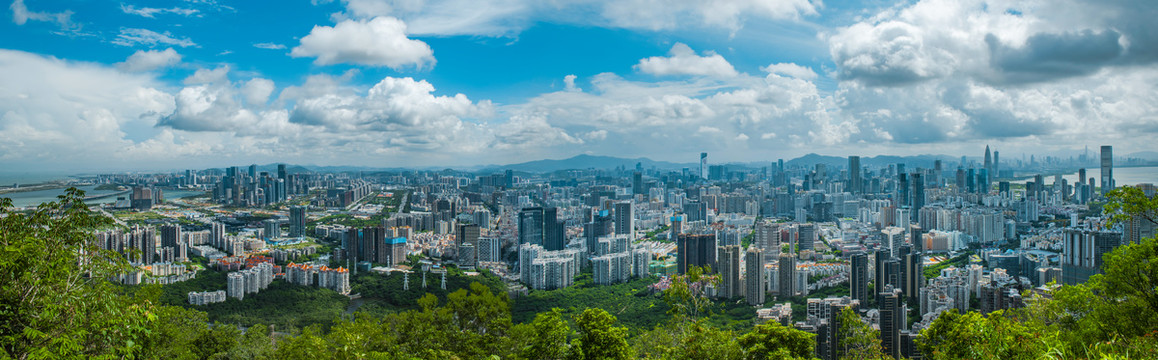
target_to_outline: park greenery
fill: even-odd
[[[205,284],[128,287],[109,281],[130,268],[122,256],[94,247],[89,231],[109,223],[83,205],[83,192],[70,190],[56,202],[44,204],[32,212],[13,212],[10,200],[0,199],[0,293],[0,359],[115,358],[216,359],[492,359],[808,359],[814,357],[814,335],[770,322],[735,328],[711,320],[715,314],[733,310],[706,297],[705,286],[719,280],[709,270],[696,269],[672,278],[671,287],[659,297],[643,291],[650,278],[607,287],[581,283],[572,288],[532,293],[514,301],[488,276],[458,279],[457,288],[417,290],[393,300],[373,290],[395,285],[362,283],[361,292],[411,306],[375,313],[307,315],[309,305],[288,304],[310,297],[298,293],[322,290],[277,282],[261,293],[204,307],[175,306],[179,293]],[[1027,306],[988,314],[945,312],[920,334],[916,344],[927,359],[1011,359],[1158,358],[1158,240],[1152,238],[1119,247],[1105,256],[1103,271],[1084,284],[1059,286],[1044,293],[1025,293]],[[877,333],[852,311],[841,312],[837,354],[843,359],[882,358]],[[1158,210],[1158,203],[1128,188],[1115,190],[1105,211],[1119,222]],[[664,316],[630,309],[631,300],[644,300]],[[276,304],[278,314],[255,309],[256,302]],[[323,302],[341,297],[331,292],[316,298]],[[398,281],[388,276],[375,278],[383,282]],[[207,283],[217,274],[205,271]],[[647,313],[647,319],[632,319],[640,313]],[[314,322],[329,317],[328,325]],[[233,310],[217,312],[214,306]]]

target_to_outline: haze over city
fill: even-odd
[[[649,1],[469,1],[401,2],[365,0],[264,3],[203,1],[133,2],[54,2],[15,0],[0,28],[0,159],[0,167],[22,171],[176,168],[222,167],[237,164],[285,162],[316,165],[403,166],[464,166],[513,163],[586,154],[693,163],[702,150],[719,162],[764,161],[813,153],[839,156],[976,154],[985,144],[1001,149],[1010,159],[1024,155],[1076,155],[1085,148],[1111,143],[1121,155],[1155,150],[1148,138],[1157,130],[1158,39],[1149,27],[1158,10],[1146,1],[956,1],[874,2],[801,0],[697,2],[659,5]]]

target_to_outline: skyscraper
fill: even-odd
[[[868,289],[868,256],[863,253],[858,253],[851,256],[850,281],[850,292],[853,299],[863,302],[867,302],[869,298]]]
[[[1112,146],[1108,145],[1101,146],[1101,152],[1100,156],[1101,160],[1101,194],[1105,196],[1114,188],[1113,169],[1113,163]]]
[[[920,253],[915,250],[912,244],[907,244],[901,247],[899,259],[901,289],[905,298],[904,301],[908,304],[918,304],[919,293],[923,283],[923,276],[922,257]]]
[[[718,256],[719,272],[722,278],[718,293],[720,297],[727,299],[735,298],[742,295],[743,287],[740,276],[741,272],[740,267],[742,247],[738,245],[730,245],[717,248]]]
[[[882,350],[887,355],[900,359],[900,331],[904,324],[904,320],[906,315],[901,305],[901,293],[900,289],[895,289],[891,286],[886,286],[879,295],[881,299],[879,313],[879,326]]]
[[[765,300],[765,283],[766,285],[764,266],[765,263],[764,258],[763,251],[755,247],[750,247],[745,254],[745,290],[744,294],[748,304],[755,306],[760,306],[764,304]]]
[[[627,201],[616,203],[614,207],[615,227],[615,235],[628,235],[634,241],[634,222],[633,205],[631,201]]]
[[[480,227],[476,224],[458,224],[456,231],[456,235],[455,242],[456,246],[461,246],[465,244],[477,245],[480,234]]]
[[[934,161],[934,170],[932,182],[936,188],[940,188],[943,184],[941,180],[943,173],[943,165],[942,160],[938,159]]]
[[[794,296],[796,292],[796,259],[794,254],[782,253],[779,258],[778,269],[778,299],[784,299]]]
[[[999,167],[1000,169],[999,155],[999,151],[993,151],[993,161],[992,168],[990,171],[990,175],[991,179],[996,179],[1000,178]]]
[[[910,242],[914,247],[915,251],[920,252],[925,251],[925,246],[923,237],[925,232],[922,227],[918,224],[913,224],[909,226]]]
[[[704,152],[700,154],[700,168],[699,175],[701,179],[707,179],[708,175],[707,173],[708,169],[707,160],[707,154],[708,153]]]
[[[993,162],[992,161],[991,152],[989,146],[987,145],[985,149],[984,158],[984,169],[987,171],[992,171]],[[989,183],[989,179],[985,179],[985,183]]]
[[[689,267],[694,266],[702,267],[709,266],[713,271],[717,268],[716,255],[716,238],[714,234],[681,234],[677,239],[677,271],[681,274],[686,274]]]
[[[613,222],[612,217],[607,210],[601,210],[594,213],[592,217],[592,221],[584,225],[585,244],[589,253],[595,253],[597,242],[600,237],[614,233]],[[674,235],[671,239],[675,239]]]
[[[1068,228],[1063,231],[1062,276],[1062,282],[1067,285],[1072,285],[1086,282],[1092,275],[1100,273],[1103,265],[1103,255],[1111,251],[1123,243],[1124,238],[1121,232],[1114,231],[1077,228]]]
[[[478,256],[480,229],[479,225],[475,224],[458,224],[456,231],[456,247],[458,251],[457,255],[458,263],[461,265],[474,266],[477,262]]]
[[[633,174],[632,191],[633,195],[640,195],[642,194],[647,195],[643,187],[642,173],[639,171],[635,171]]]
[[[911,181],[912,191],[910,192],[911,208],[910,214],[911,218],[909,221],[916,222],[918,219],[919,210],[925,205],[925,199],[924,180],[920,172],[911,174]]]
[[[854,194],[863,194],[863,178],[861,174],[860,157],[858,156],[849,156],[849,168],[848,172],[849,176],[849,190]]]
[[[564,250],[566,243],[566,239],[565,228],[562,223],[557,220],[557,208],[553,207],[548,207],[543,209],[543,245],[545,250],[551,251]]]
[[[301,237],[305,235],[306,223],[307,218],[306,213],[306,206],[292,206],[290,209],[290,237]]]
[[[543,245],[544,230],[544,213],[542,207],[523,208],[518,215],[518,244],[528,244]]]
[[[801,224],[798,226],[797,233],[798,238],[797,242],[799,250],[814,250],[814,244],[817,237],[817,228],[815,224],[810,223],[808,224]]]

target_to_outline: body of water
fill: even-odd
[[[35,184],[59,180],[68,180],[72,179],[69,173],[54,173],[32,172],[0,172],[0,186],[8,187],[14,184],[26,185]]]
[[[1130,186],[1145,183],[1158,184],[1158,167],[1124,167],[1122,168],[1113,168],[1113,174],[1114,180],[1117,186]],[[1097,186],[1101,187],[1101,171],[1100,167],[1086,169],[1086,181],[1090,178],[1094,178]],[[1078,182],[1078,171],[1073,172],[1062,175],[1062,178],[1066,180],[1068,184],[1073,184]],[[1045,176],[1043,180],[1046,184],[1052,184],[1055,180],[1055,176]],[[1013,183],[1023,184],[1028,181],[1032,180],[1032,178],[1012,181],[1010,182]]]
[[[65,193],[66,188],[13,193],[0,194],[0,197],[4,197],[11,198],[15,207],[33,207],[45,202],[57,201],[59,196]],[[174,199],[190,195],[204,193],[200,191],[174,190],[164,190],[164,199]],[[86,196],[116,193],[119,191],[111,190],[95,190],[95,185],[80,186],[79,189],[84,190]],[[88,204],[106,204],[115,202],[118,196],[111,196],[104,198],[87,201]],[[123,195],[118,195],[128,198],[131,193],[127,193]]]

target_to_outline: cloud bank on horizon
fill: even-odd
[[[0,40],[0,163],[14,169],[190,167],[273,161],[381,166],[500,164],[585,153],[688,162],[703,150],[719,161],[754,161],[814,152],[834,154],[973,154],[987,143],[1010,155],[1113,144],[1118,153],[1155,150],[1148,140],[1158,130],[1158,34],[1151,25],[1158,9],[1144,0],[1047,0],[1030,1],[922,0],[875,8],[860,8],[810,0],[612,1],[449,0],[445,1],[321,0],[271,10],[250,4],[192,0],[142,4],[69,4],[16,0],[9,6],[11,21],[0,26],[9,35]]]

